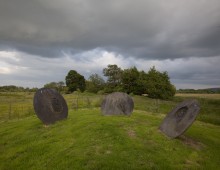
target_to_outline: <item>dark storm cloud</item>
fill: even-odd
[[[217,24],[212,26],[205,30],[201,33],[196,38],[190,45],[195,48],[198,49],[200,49],[203,53],[203,55],[207,55],[207,53],[208,51],[213,52],[211,55],[219,55],[220,53],[220,18],[218,23]]]
[[[203,57],[216,56],[220,54],[219,46],[220,36],[219,38],[220,12],[220,4],[219,0],[188,0],[184,1],[178,0],[170,0],[166,1],[160,0],[139,0],[135,1],[127,0],[113,0],[109,1],[101,0],[65,0],[61,1],[57,0],[52,1],[48,0],[0,0],[0,47],[6,45],[17,50],[32,54],[49,57],[59,57],[62,51],[74,51],[72,52],[101,48],[120,53],[126,56],[130,56],[142,58],[156,58],[160,59],[188,57],[193,56]]]
[[[0,50],[12,51],[16,49],[16,50],[25,52],[31,54],[35,55],[39,55],[43,57],[54,58],[62,56],[62,48],[60,46],[52,45],[54,46],[48,45],[41,45],[27,44],[23,44],[19,43],[11,42],[0,41]]]

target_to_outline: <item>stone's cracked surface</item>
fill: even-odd
[[[168,136],[168,137],[175,138],[179,136],[185,132],[195,120],[199,112],[200,108],[199,104],[197,100],[186,100],[179,104],[170,112],[167,115],[162,122],[159,128],[162,132]]]
[[[68,114],[68,108],[65,100],[55,89],[43,88],[37,91],[34,96],[34,102],[33,100],[34,108],[35,112],[40,120],[46,125],[54,123],[59,120],[61,120],[67,118]]]
[[[101,105],[101,110],[104,115],[131,115],[132,112],[134,107],[134,103],[132,98],[128,95],[125,93],[119,92],[115,92],[106,96]]]

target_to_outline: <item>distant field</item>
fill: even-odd
[[[174,96],[185,97],[190,97],[199,98],[214,99],[220,99],[220,94],[197,94],[183,93],[184,94],[180,93],[178,93]]]

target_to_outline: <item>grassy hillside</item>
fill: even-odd
[[[29,169],[43,170],[46,169],[109,169],[166,169],[219,169],[220,165],[219,159],[220,157],[220,126],[206,121],[196,121],[180,138],[171,140],[161,133],[158,128],[167,111],[184,98],[176,98],[172,101],[159,101],[137,96],[134,97],[135,105],[135,110],[130,117],[120,116],[102,116],[99,109],[95,107],[100,104],[100,96],[92,96],[90,95],[84,96],[85,100],[78,100],[77,109],[75,106],[77,102],[71,102],[77,98],[72,95],[67,95],[66,97],[70,109],[68,119],[58,122],[55,124],[45,127],[35,115],[22,116],[20,111],[20,118],[3,119],[0,123],[0,170]],[[203,114],[208,115],[206,110],[213,109],[212,106],[219,102],[217,98],[213,103],[208,100],[203,101],[207,107],[203,109]],[[28,102],[32,98],[27,96],[25,99],[21,97],[19,101],[24,99],[24,106],[29,106]],[[215,111],[218,117],[220,113]],[[14,97],[18,100],[19,97]]]

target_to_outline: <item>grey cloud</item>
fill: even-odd
[[[25,52],[29,54],[38,55],[49,58],[54,58],[62,56],[62,52],[63,48],[59,46],[55,45],[51,46],[52,45],[43,45],[25,44],[12,42],[8,42],[0,41],[0,51],[11,51],[15,50]],[[2,44],[4,45],[1,45]]]
[[[219,23],[210,27],[203,32],[191,42],[190,46],[199,51],[200,51],[201,56],[203,55],[205,56],[209,54],[210,55],[214,56],[218,56],[220,53],[220,20]]]
[[[135,1],[127,0],[114,0],[110,1],[98,0],[87,0],[83,1],[75,0],[70,1],[66,0],[61,1],[57,0],[52,1],[48,0],[0,0],[0,47],[6,44],[12,48],[32,54],[35,54],[46,57],[59,57],[62,51],[71,51],[74,53],[85,50],[89,51],[96,48],[101,48],[117,52],[126,56],[130,56],[149,59],[155,58],[159,59],[188,57],[192,56],[205,57],[220,55],[219,44],[220,39],[219,35],[219,26],[220,10],[220,2],[217,0],[206,0],[202,1],[192,0],[181,1],[175,0],[162,1],[140,0]]]
[[[220,66],[220,61],[219,57],[199,58],[197,58],[193,57],[195,58],[190,58],[186,60],[181,60],[174,63],[179,63],[176,67],[172,68],[172,64],[168,64],[165,70],[168,70],[168,72],[170,76],[172,81],[177,87],[182,88],[202,88],[215,87],[219,87],[220,85],[220,77],[219,72],[220,74],[220,69],[219,64]],[[183,84],[188,84],[185,86],[181,85]]]

